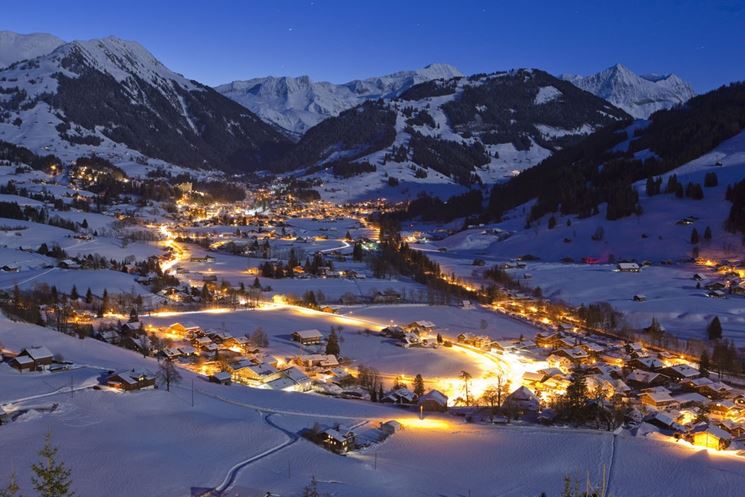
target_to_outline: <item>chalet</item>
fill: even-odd
[[[31,347],[24,349],[15,357],[8,362],[10,366],[22,372],[25,371],[40,371],[48,368],[53,362],[53,354],[45,347],[39,346],[37,347]]]
[[[715,425],[707,424],[702,424],[695,427],[690,434],[690,439],[691,443],[697,446],[718,450],[723,450],[727,448],[732,441],[732,437],[729,433]]]
[[[295,357],[293,361],[298,364],[304,367],[336,368],[339,364],[337,357],[331,354],[307,354]]]
[[[641,294],[635,294],[632,299],[635,302],[644,302],[648,299],[647,298],[645,295]]]
[[[432,390],[418,398],[418,407],[424,411],[430,411],[443,412],[447,410],[448,406],[448,397],[438,390]]]
[[[665,366],[663,362],[656,358],[652,357],[639,357],[630,360],[627,365],[630,368],[636,369],[640,369],[646,371],[661,371]]]
[[[80,269],[80,264],[71,259],[66,259],[60,262],[59,261],[58,266],[63,269]]]
[[[386,403],[405,404],[414,404],[417,400],[417,395],[413,392],[406,388],[400,388],[390,392],[385,396],[380,401]]]
[[[223,371],[219,371],[209,376],[208,379],[211,383],[216,383],[225,385],[229,385],[231,382],[231,374],[227,372]]]
[[[122,324],[122,331],[125,332],[135,333],[141,331],[139,330],[144,329],[144,325],[139,321],[135,321],[133,322],[129,322]]]
[[[425,336],[434,334],[436,330],[436,326],[433,322],[426,320],[419,320],[410,323],[405,327],[409,332],[413,332],[420,336]]]
[[[406,334],[406,332],[402,327],[394,325],[394,326],[386,327],[381,330],[382,335],[392,338],[399,339],[403,339]]]
[[[671,416],[667,413],[662,411],[655,411],[644,419],[645,422],[669,432],[678,433],[685,432],[685,428],[680,424]]]
[[[641,404],[653,407],[657,409],[662,409],[678,407],[678,402],[672,397],[667,389],[662,388],[658,389],[643,392],[640,396]]]
[[[215,345],[210,338],[205,336],[206,337],[196,337],[191,340],[192,345],[199,350],[203,350],[208,349],[210,345]]]
[[[677,380],[686,380],[698,378],[702,375],[699,370],[690,366],[686,364],[679,364],[669,367],[663,368],[661,372],[667,376]]]
[[[306,392],[310,391],[312,386],[310,378],[302,371],[299,368],[293,367],[281,371],[283,375],[293,382],[293,386],[288,390],[293,391]]]
[[[703,395],[713,399],[719,399],[728,397],[732,393],[733,389],[728,385],[724,383],[720,382],[712,382],[710,383],[704,383],[697,387],[696,390]]]
[[[689,392],[685,393],[679,394],[672,396],[680,406],[684,408],[687,407],[705,407],[709,405],[712,401],[706,397],[698,393],[694,392]]]
[[[248,361],[240,361],[233,370],[233,380],[239,382],[247,383],[251,385],[256,385],[268,383],[281,377],[281,373],[274,367],[266,363],[254,364]]]
[[[569,373],[575,367],[575,363],[569,358],[565,356],[554,353],[547,357],[547,362],[550,367],[559,369],[563,373]]]
[[[711,415],[720,417],[725,418],[730,417],[734,417],[740,410],[733,401],[728,399],[724,399],[713,402],[709,405],[709,411]]]
[[[619,262],[616,267],[617,271],[624,272],[640,272],[640,267],[638,263],[632,262]]]
[[[154,375],[144,372],[139,372],[134,370],[120,372],[109,375],[106,379],[106,385],[110,387],[126,391],[142,390],[143,389],[155,387],[156,379]]]
[[[401,301],[401,294],[393,290],[387,290],[383,292],[377,292],[373,295],[372,299],[373,303],[388,304],[397,303]]]
[[[119,333],[115,330],[102,330],[97,333],[96,338],[107,343],[116,345],[119,344],[121,337]]]
[[[635,369],[626,376],[625,381],[631,388],[647,388],[666,385],[670,383],[670,378],[660,373]]]
[[[334,429],[328,429],[321,434],[321,440],[324,446],[329,450],[336,453],[342,454],[354,449],[355,445],[355,436],[353,432],[349,431],[342,432]]]
[[[303,330],[297,331],[292,334],[292,339],[304,345],[318,345],[321,343],[323,335],[319,330],[315,329],[310,329],[308,330]]]
[[[504,405],[509,408],[524,412],[537,412],[540,406],[540,402],[537,396],[529,389],[523,386],[521,386],[507,396],[504,401]]]
[[[180,336],[192,336],[200,334],[202,331],[201,327],[193,323],[189,322],[182,324],[177,322],[172,324],[166,329],[166,333],[172,334]]]

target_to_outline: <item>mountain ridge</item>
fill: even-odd
[[[215,87],[218,92],[234,100],[255,113],[261,118],[286,130],[292,135],[299,136],[328,117],[336,116],[345,110],[361,104],[366,100],[395,97],[416,84],[434,79],[447,79],[464,76],[459,70],[451,65],[434,63],[419,69],[400,71],[387,75],[354,80],[339,84],[323,81],[314,81],[307,75],[294,77],[288,76],[269,76],[235,81]]]
[[[675,74],[659,75],[638,75],[622,64],[616,64],[597,73],[587,76],[564,74],[560,77],[587,91],[607,100],[614,105],[624,110],[635,118],[646,119],[656,111],[666,109],[684,103],[695,95],[691,86]]]

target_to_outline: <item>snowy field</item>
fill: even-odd
[[[497,427],[464,424],[461,418],[430,416],[420,424],[412,412],[359,401],[346,401],[314,395],[279,392],[210,384],[196,379],[195,407],[191,407],[191,374],[184,371],[184,380],[170,393],[163,390],[119,394],[106,390],[51,393],[72,374],[19,374],[0,365],[0,385],[6,386],[1,404],[28,390],[44,397],[22,401],[12,407],[29,407],[59,404],[53,413],[28,412],[15,422],[0,427],[0,460],[11,460],[24,490],[29,488],[30,466],[46,432],[50,430],[65,462],[72,470],[75,491],[82,497],[101,495],[112,497],[143,495],[181,497],[196,489],[220,485],[233,465],[257,455],[257,459],[236,472],[235,484],[227,495],[243,497],[261,497],[269,490],[280,495],[297,496],[314,475],[320,483],[320,489],[333,495],[364,497],[412,495],[459,497],[473,495],[516,497],[536,496],[545,491],[549,497],[559,497],[565,474],[599,481],[604,468],[609,475],[611,494],[618,497],[661,497],[738,496],[745,481],[744,460],[692,450],[669,442],[593,431],[517,425]],[[155,368],[155,361],[101,342],[82,340],[30,325],[12,323],[0,317],[0,342],[13,349],[40,342],[76,363],[89,365],[76,374],[85,376],[97,368]],[[407,428],[380,445],[346,457],[334,455],[293,434],[316,423],[353,425],[366,421],[365,429],[387,419],[405,419]]]

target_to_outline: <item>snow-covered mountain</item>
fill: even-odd
[[[22,145],[38,153],[53,153],[65,160],[72,160],[83,154],[95,153],[116,161],[158,159],[185,166],[237,170],[255,169],[258,163],[273,158],[280,148],[290,143],[285,137],[246,109],[209,88],[170,70],[138,43],[111,37],[102,39],[64,43],[50,53],[0,69],[0,140]]]
[[[632,120],[627,114],[604,100],[580,89],[568,82],[536,69],[520,69],[484,75],[432,80],[413,86],[395,98],[369,101],[323,121],[309,130],[283,159],[283,167],[288,170],[307,168],[306,173],[320,178],[330,199],[336,189],[346,191],[351,184],[355,193],[406,183],[465,185],[499,182],[535,165],[558,150],[578,142],[596,130],[610,124]]]
[[[384,76],[352,81],[342,84],[312,81],[308,76],[292,77],[265,77],[233,82],[216,87],[217,91],[241,104],[255,113],[263,119],[284,129],[295,135],[300,135],[323,120],[362,103],[366,100],[395,97],[414,85],[436,79],[449,79],[462,76],[459,70],[447,64],[432,64],[422,68],[409,71],[403,71]]]
[[[48,54],[65,42],[54,35],[44,33],[20,34],[8,31],[0,31],[0,68],[6,67],[18,61],[29,59]]]
[[[619,63],[609,68],[590,76],[562,75],[562,78],[571,82],[581,88],[607,100],[636,118],[646,119],[657,110],[666,109],[685,102],[696,95],[690,85],[674,74],[664,76],[656,75],[638,75]]]

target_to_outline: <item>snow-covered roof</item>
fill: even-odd
[[[319,330],[315,329],[304,330],[296,331],[295,333],[299,338],[304,339],[321,338],[322,334]]]
[[[42,346],[35,347],[30,347],[23,350],[23,352],[34,360],[37,361],[44,359],[49,359],[53,358],[53,354],[46,347]]]
[[[427,400],[431,400],[440,405],[446,406],[448,401],[448,397],[440,391],[436,390],[431,390],[420,397],[420,402]]]

